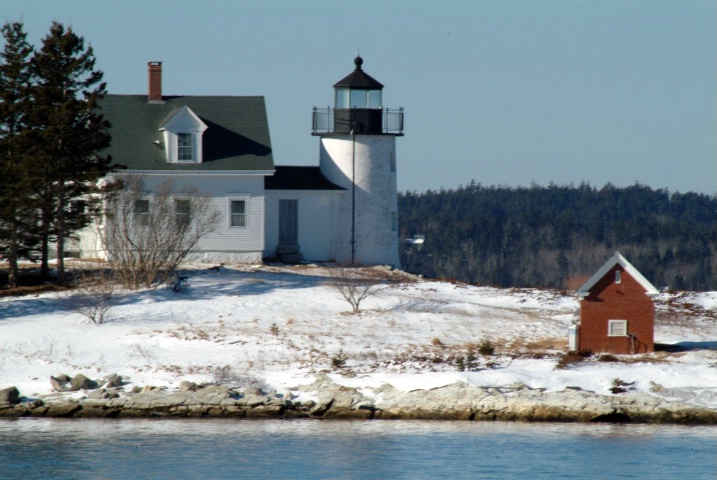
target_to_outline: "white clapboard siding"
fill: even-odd
[[[157,190],[162,183],[168,180],[173,182],[173,190],[179,198],[187,190],[194,189],[211,197],[211,204],[220,214],[218,228],[200,240],[190,258],[212,261],[260,262],[264,249],[264,175],[247,175],[229,173],[213,174],[206,172],[199,172],[195,174],[148,174],[143,176],[144,186],[150,200],[152,192]],[[247,228],[230,227],[230,199],[247,200]],[[77,246],[82,257],[97,256],[96,240],[91,230],[80,232],[80,238]]]
[[[268,257],[275,257],[279,239],[279,200],[297,200],[298,212],[298,242],[302,256],[306,261],[326,261],[335,259],[336,252],[334,228],[337,222],[336,218],[338,211],[339,199],[346,195],[346,191],[304,191],[282,190],[266,190],[266,209],[265,242],[264,255]]]

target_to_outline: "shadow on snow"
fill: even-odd
[[[264,295],[278,290],[310,288],[330,281],[330,277],[285,273],[263,272],[247,272],[223,268],[219,271],[199,270],[183,270],[182,274],[186,274],[189,287],[175,293],[172,283],[144,290],[116,292],[113,296],[112,307],[142,303],[147,304],[181,301],[203,301],[218,297],[236,296],[241,297]],[[71,292],[53,295],[55,297],[41,296],[6,298],[0,302],[0,322],[5,322],[16,318],[40,315],[77,313],[73,305],[73,297],[78,294]],[[110,318],[106,323],[110,323],[114,320]]]

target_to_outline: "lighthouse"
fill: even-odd
[[[357,56],[354,60],[355,70],[334,85],[335,106],[323,109],[314,108],[312,134],[320,138],[320,171],[329,180],[346,191],[337,202],[334,230],[334,255],[337,262],[355,265],[388,265],[399,267],[396,148],[396,137],[403,135],[403,108],[391,109],[383,106],[383,85],[363,71],[363,59]]]

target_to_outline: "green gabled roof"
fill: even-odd
[[[108,151],[112,156],[114,162],[133,170],[195,170],[200,171],[223,170],[242,170],[246,171],[273,170],[274,166],[264,97],[210,96],[181,96],[163,97],[163,103],[148,103],[146,95],[108,95],[101,101],[102,113],[111,123],[112,144]],[[208,127],[203,136],[203,162],[198,164],[167,163],[165,152],[157,143],[164,144],[163,134],[159,129],[178,111],[185,106],[189,107]]]

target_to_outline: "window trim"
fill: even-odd
[[[144,228],[149,226],[150,221],[151,207],[151,199],[147,198],[139,198],[135,200],[133,207],[133,221],[136,227]],[[146,202],[147,207],[146,212],[137,213],[137,202]],[[143,219],[141,222],[138,220]]]
[[[608,322],[608,337],[628,337],[628,321],[621,319],[609,319]],[[616,327],[617,325],[618,333],[615,333]]]
[[[175,221],[178,227],[182,227],[191,228],[192,222],[192,208],[191,201],[189,198],[181,196],[175,196],[177,197],[172,197],[174,206],[174,213]],[[187,213],[179,213],[177,207],[177,202],[187,202],[189,208]],[[179,225],[179,221],[180,215],[186,215],[188,220],[187,225]]]
[[[197,163],[197,159],[195,153],[195,149],[196,137],[195,133],[191,132],[177,132],[174,134],[176,137],[176,163]],[[180,138],[189,138],[189,145],[180,145]],[[188,150],[189,152],[189,158],[181,158],[180,152],[184,153]]]
[[[227,206],[228,218],[228,229],[248,229],[250,224],[249,216],[250,196],[233,196],[228,198]],[[232,225],[232,202],[244,202],[245,206],[244,218],[245,220],[245,225],[241,226],[237,225]]]

